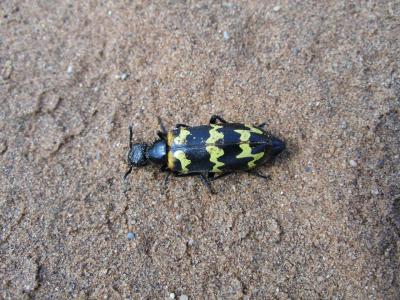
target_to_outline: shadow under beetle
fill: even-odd
[[[189,176],[198,176],[213,194],[214,192],[209,182],[237,171],[244,171],[248,173],[265,179],[270,178],[254,170],[266,162],[272,160],[285,149],[285,143],[264,130],[265,123],[255,126],[238,123],[229,123],[219,116],[213,114],[208,125],[192,126],[177,124],[174,129],[167,131],[160,120],[161,131],[157,132],[159,138],[150,146],[145,143],[132,143],[133,134],[130,126],[128,162],[129,168],[125,175],[124,179],[129,175],[134,167],[141,167],[147,165],[149,161],[161,166],[161,172],[167,172],[166,183],[170,174],[178,177]]]

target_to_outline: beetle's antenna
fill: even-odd
[[[132,148],[133,132],[132,126],[130,124],[129,129],[129,149],[130,149]]]
[[[127,177],[132,171],[133,167],[134,166],[131,166],[127,172],[125,174],[123,178],[124,178],[125,181]]]

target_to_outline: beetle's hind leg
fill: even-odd
[[[209,177],[210,181],[214,181],[221,178],[225,177],[234,173],[235,172],[227,172],[225,173],[220,174],[216,176],[215,177],[215,173],[209,173]]]
[[[265,175],[257,171],[247,171],[248,174],[261,178],[266,179],[264,180],[269,180],[271,178],[270,175]]]
[[[267,125],[267,124],[268,123],[264,122],[258,125],[255,126],[262,129],[265,129]]]
[[[228,122],[218,115],[212,115],[209,122],[211,124],[217,124],[217,120],[218,121],[222,123],[228,123]]]

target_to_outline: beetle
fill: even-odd
[[[129,135],[128,170],[124,176],[124,180],[132,171],[133,167],[145,167],[149,162],[161,166],[161,172],[167,172],[166,183],[170,174],[180,177],[187,176],[198,176],[209,189],[214,194],[210,181],[223,177],[234,172],[241,171],[266,179],[270,178],[256,171],[256,168],[273,159],[285,149],[285,143],[264,130],[265,123],[256,126],[237,123],[229,123],[217,115],[212,115],[208,125],[194,126],[193,127],[183,124],[178,124],[171,130],[167,132],[159,118],[161,130],[157,132],[159,138],[150,146],[145,143],[133,143],[132,126],[129,127]]]

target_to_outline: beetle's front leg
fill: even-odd
[[[171,175],[171,171],[168,168],[166,164],[165,164],[160,167],[160,172],[167,173],[165,176],[163,186],[165,190],[168,184],[170,175]]]
[[[166,140],[167,138],[167,134],[161,131],[157,131],[157,132],[158,138],[159,136],[162,140]]]
[[[161,138],[160,134],[164,135],[162,136],[167,136],[167,131],[160,117],[157,117],[157,121],[158,120],[161,131],[158,131],[157,133]]]
[[[167,187],[169,180],[170,174],[172,173],[168,172],[170,173],[167,173],[164,179],[164,185],[163,183],[164,189]]]
[[[190,127],[188,125],[179,123],[175,125],[175,128],[178,129],[182,127],[186,128]]]

